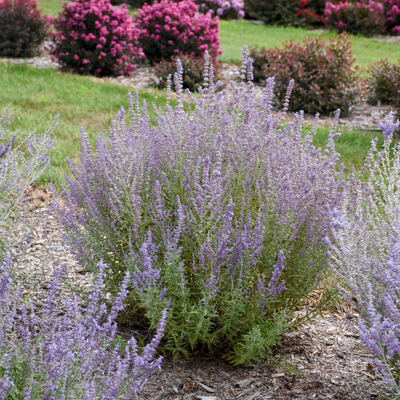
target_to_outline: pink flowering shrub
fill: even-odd
[[[146,4],[138,10],[138,14],[134,17],[134,23],[136,27],[141,30],[140,39],[140,43],[144,53],[151,62],[159,62],[163,58],[166,60],[170,60],[172,56],[183,53],[187,53],[196,56],[201,56],[207,49],[210,54],[212,59],[216,61],[217,55],[223,53],[220,49],[219,30],[219,20],[217,15],[214,19],[209,13],[203,14],[198,14],[198,7],[194,2],[187,0],[176,2],[169,0],[163,0],[156,2],[151,6]]]
[[[42,16],[37,8],[39,4],[36,0],[4,0],[0,2],[0,57],[31,57],[37,55],[40,51],[40,47],[48,32],[51,21],[49,21],[46,17]]]
[[[368,3],[364,0],[354,3],[350,3],[346,0],[344,0],[337,4],[329,2],[326,3],[325,13],[327,26],[334,29],[340,33],[344,32],[356,34],[361,33],[367,36],[384,33],[386,29],[386,19],[382,2],[370,0]]]
[[[353,4],[347,2],[347,0],[343,0],[337,4],[329,2],[326,3],[325,13],[327,25],[335,29],[339,32],[347,31],[349,33],[361,33],[369,35],[379,33],[389,33],[397,35],[400,34],[400,0],[382,0],[378,1],[368,0],[362,0]]]
[[[77,0],[68,4],[64,3],[59,17],[54,24],[57,31],[53,36],[55,43],[52,56],[61,64],[63,70],[67,71],[104,76],[129,75],[135,67],[133,60],[144,57],[140,47],[138,47],[139,30],[132,23],[132,18],[128,15],[126,5],[115,10],[108,0]]]
[[[384,7],[386,19],[386,26],[387,32],[392,34],[399,35],[400,33],[400,0],[382,0],[381,2]]]
[[[244,5],[244,0],[195,0],[196,4],[198,4],[200,12],[209,12],[212,14],[217,14],[220,18],[229,19],[233,19],[242,18],[245,16]]]

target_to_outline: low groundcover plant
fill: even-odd
[[[226,91],[217,92],[220,83],[214,84],[208,55],[199,99],[192,96],[190,106],[185,105],[182,96],[182,67],[179,61],[174,79],[177,101],[175,109],[168,103],[165,110],[157,109],[157,124],[151,128],[145,104],[140,106],[137,93],[130,101],[130,123],[126,124],[123,108],[109,130],[109,138],[98,137],[95,148],[90,147],[86,133],[82,134],[81,164],[70,161],[71,177],[67,177],[66,208],[54,205],[66,240],[84,267],[98,271],[97,264],[101,258],[110,266],[105,280],[106,290],[115,295],[127,271],[132,275],[122,320],[127,321],[140,317],[154,329],[169,301],[169,315],[166,325],[163,348],[176,355],[190,355],[194,350],[220,352],[233,364],[245,364],[266,356],[288,327],[288,323],[326,276],[326,252],[322,239],[330,232],[330,210],[339,206],[341,199],[342,173],[336,171],[338,156],[333,147],[338,114],[325,151],[315,148],[311,142],[317,126],[303,136],[303,113],[296,114],[294,122],[285,121],[292,81],[283,110],[277,117],[271,114],[274,80],[268,79],[261,104],[257,106],[252,81],[252,62],[244,49],[242,65],[242,83],[233,86],[234,96],[228,96]],[[315,308],[306,310],[305,317],[326,307],[335,294],[327,287]]]

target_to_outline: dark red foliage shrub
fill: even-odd
[[[128,15],[126,6],[114,9],[108,0],[78,0],[64,5],[59,17],[54,24],[57,31],[54,35],[54,44],[53,55],[59,62],[64,71],[68,71],[102,76],[130,75],[135,66],[134,61],[144,56],[138,44],[139,31],[132,23],[132,18]]]
[[[118,6],[125,4],[130,8],[134,9],[141,8],[145,3],[150,4],[152,4],[154,0],[111,0],[111,4]]]
[[[45,16],[41,16],[40,12],[37,8],[39,4],[34,0],[4,0],[0,2],[0,56],[5,57],[31,57],[40,53],[40,46],[48,33],[50,22]]]
[[[268,55],[270,50],[268,50],[264,47],[260,48],[255,47],[251,47],[249,50],[249,56],[252,58],[253,62],[253,81],[257,83],[259,83],[264,80],[265,80],[264,65],[268,62]]]
[[[353,67],[355,59],[353,58],[349,40],[347,34],[343,34],[326,44],[322,39],[322,34],[316,39],[308,36],[302,43],[285,42],[282,49],[262,50],[265,56],[264,77],[274,76],[276,83],[276,98],[279,105],[283,105],[286,93],[290,80],[295,80],[289,107],[292,111],[303,110],[308,113],[330,114],[340,108],[343,114],[348,113],[351,106],[355,105],[364,98],[365,90],[365,82],[360,76],[359,67]]]
[[[384,33],[386,29],[386,20],[383,3],[378,1],[371,1],[361,0],[360,2],[350,3],[346,0],[336,4],[329,2],[326,3],[325,13],[327,26],[334,29],[340,33],[345,32],[355,34],[360,33],[367,36]]]
[[[212,18],[210,14],[199,14],[197,5],[193,1],[186,0],[175,2],[171,0],[162,0],[150,6],[145,4],[138,12],[134,19],[135,26],[141,30],[140,43],[146,56],[150,61],[159,62],[163,58],[170,61],[172,56],[184,53],[188,53],[194,56],[202,56],[205,50],[208,50],[212,59],[216,61],[217,55],[222,53],[220,49],[219,30],[219,21],[218,17]]]
[[[199,86],[204,86],[204,76],[203,76],[205,61],[203,57],[198,57],[187,54],[180,54],[182,55],[172,57],[171,61],[163,60],[159,63],[154,63],[156,76],[160,80],[155,86],[159,88],[167,88],[167,79],[169,75],[174,76],[175,72],[177,72],[177,60],[180,59],[182,64],[183,72],[183,88],[188,89],[193,92],[198,90]],[[220,68],[218,64],[214,62],[213,66],[214,74],[214,81],[220,80],[220,74],[219,72]],[[172,82],[172,90],[174,88]]]
[[[369,72],[369,76],[367,80],[368,86],[368,101],[372,104],[376,104],[379,102],[382,104],[390,104],[400,109],[400,64],[390,64],[387,59],[379,61],[371,66],[368,71]]]
[[[260,20],[267,24],[274,24],[288,26],[320,26],[324,25],[324,18],[325,0],[249,0],[245,0],[245,12],[248,17]]]

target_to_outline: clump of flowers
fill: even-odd
[[[198,90],[204,82],[203,75],[205,60],[204,57],[196,57],[189,54],[184,54],[172,57],[171,61],[163,60],[159,63],[154,63],[155,73],[159,81],[155,86],[159,88],[167,88],[170,82],[170,88],[174,89],[173,83],[170,79],[177,71],[180,66],[182,67],[183,71],[182,79],[183,89],[188,89],[193,92]],[[214,76],[213,79],[219,80],[219,65],[215,63],[213,66],[213,72]],[[209,60],[205,61],[209,62]]]
[[[321,34],[318,38],[306,37],[302,43],[292,42],[285,42],[282,49],[261,50],[258,66],[262,64],[260,58],[264,57],[263,73],[264,77],[275,77],[277,97],[277,105],[283,106],[286,94],[286,88],[290,81],[295,80],[289,108],[294,111],[303,110],[308,113],[316,113],[329,114],[340,108],[343,113],[347,114],[352,106],[363,100],[365,93],[365,82],[360,76],[360,68],[354,66],[355,59],[353,57],[348,36],[344,34],[334,39],[330,39],[328,44],[324,42]],[[261,75],[261,71],[257,71],[257,76]]]
[[[0,2],[0,57],[32,57],[40,54],[40,47],[49,32],[50,22],[44,15],[43,17],[38,9],[39,3],[35,0],[4,0]]]
[[[217,55],[223,53],[220,49],[219,30],[219,21],[218,16],[213,19],[210,13],[203,14],[199,14],[197,5],[193,1],[186,0],[175,2],[172,0],[162,0],[150,6],[145,4],[134,18],[134,24],[141,31],[140,36],[140,44],[148,60],[158,62],[163,58],[169,61],[172,56],[187,53],[193,56],[202,56],[207,49],[213,60],[216,61]]]
[[[64,4],[61,12],[54,24],[56,31],[53,35],[54,42],[53,57],[60,63],[62,70],[100,76],[130,75],[135,66],[135,60],[145,57],[138,44],[139,30],[132,24],[132,20],[128,13],[125,4],[115,10],[108,0],[76,0],[76,1]]]
[[[130,123],[127,127],[125,114],[122,109],[109,130],[109,138],[98,137],[95,149],[91,147],[86,134],[82,135],[81,163],[70,162],[72,176],[67,178],[65,209],[54,205],[65,239],[82,265],[98,270],[96,264],[101,257],[110,268],[105,280],[106,290],[115,294],[127,271],[133,276],[122,319],[128,321],[139,314],[153,328],[170,301],[163,348],[176,356],[189,355],[197,349],[222,354],[233,364],[248,364],[268,354],[288,328],[288,323],[326,276],[326,249],[322,240],[330,231],[330,211],[341,203],[342,173],[336,170],[339,156],[334,149],[338,112],[325,151],[315,148],[312,143],[318,121],[310,132],[303,134],[303,113],[296,114],[294,122],[285,121],[293,82],[290,82],[282,112],[275,116],[271,113],[275,80],[268,78],[262,101],[258,104],[252,81],[252,62],[244,48],[241,71],[242,83],[233,86],[234,96],[229,96],[226,91],[216,92],[219,85],[214,84],[212,66],[205,66],[203,87],[199,89],[200,97],[190,96],[191,105],[183,104],[182,69],[179,64],[175,76],[176,108],[167,103],[166,110],[156,109],[157,119],[155,126],[150,126],[145,104],[140,105],[137,93],[130,101]],[[335,294],[327,287],[315,309],[308,309],[305,318],[327,306]]]
[[[76,299],[67,299],[61,304],[57,304],[56,296],[61,284],[62,269],[58,269],[49,288],[48,298],[40,316],[36,313],[33,304],[21,302],[21,289],[12,284],[10,276],[11,261],[9,257],[0,267],[0,398],[49,399],[106,399],[129,398],[140,389],[152,372],[161,366],[161,357],[153,361],[153,356],[161,338],[165,324],[166,312],[164,311],[155,336],[139,356],[137,342],[132,338],[124,344],[118,338],[115,320],[122,306],[129,276],[124,280],[109,313],[101,300],[103,280],[106,272],[104,264],[99,264],[99,271],[89,303],[82,313]]]
[[[327,26],[334,29],[339,32],[344,32],[356,34],[359,33],[369,36],[376,34],[384,33],[386,29],[386,19],[382,2],[369,0],[368,4],[366,1],[362,1],[354,3],[350,3],[346,0],[344,0],[337,4],[329,2],[326,3],[325,13]]]
[[[242,18],[245,16],[244,5],[244,0],[195,0],[199,7],[199,11],[205,13],[210,12],[214,14],[215,12],[220,18],[229,19],[233,19]]]
[[[374,140],[360,177],[356,179],[355,173],[350,175],[344,193],[344,200],[342,206],[332,211],[332,228],[335,240],[331,242],[331,266],[346,285],[342,290],[348,299],[355,298],[357,307],[362,317],[358,327],[359,337],[374,354],[375,367],[383,376],[397,399],[400,394],[399,380],[400,376],[399,360],[400,356],[400,244],[399,240],[400,228],[400,146],[391,146],[393,132],[399,128],[399,120],[395,124],[391,115],[380,125],[385,139],[383,150],[379,153],[376,148],[377,139]]]

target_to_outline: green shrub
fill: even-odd
[[[400,64],[390,64],[387,59],[379,61],[371,66],[368,71],[369,75],[367,82],[369,91],[368,96],[368,101],[372,104],[376,104],[379,102],[382,104],[388,104],[396,107],[400,110]]]
[[[294,83],[289,109],[293,111],[303,110],[308,113],[330,114],[339,109],[345,114],[349,113],[350,108],[363,100],[366,92],[364,80],[360,77],[361,69],[353,66],[355,61],[350,46],[350,42],[346,34],[341,34],[327,44],[323,40],[321,34],[318,38],[306,37],[302,43],[292,42],[285,42],[282,49],[277,48],[269,50],[262,49],[256,57],[256,65],[258,69],[264,59],[263,73],[264,77],[274,77],[276,82],[276,100],[279,106],[283,106],[286,94],[286,89],[291,79]],[[257,77],[261,77],[262,73],[257,69],[255,73]]]

